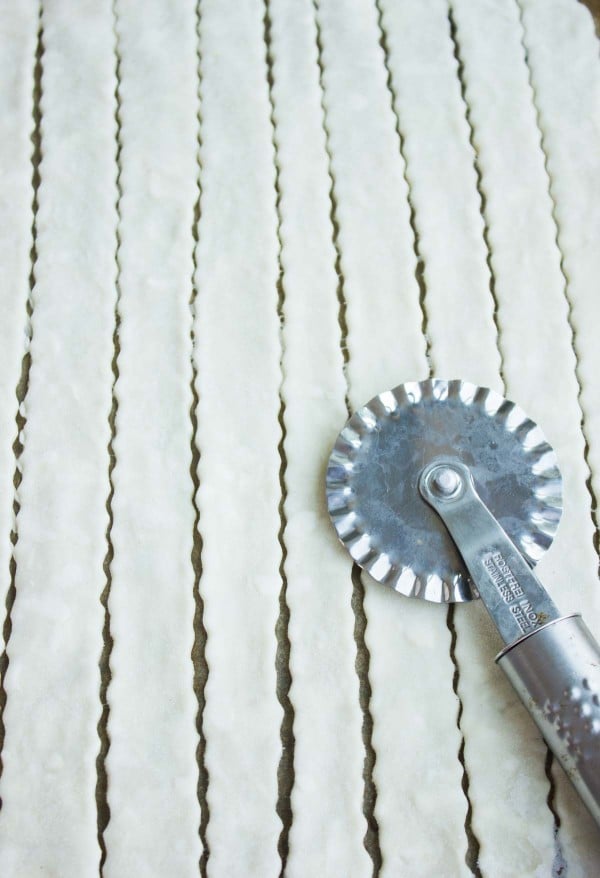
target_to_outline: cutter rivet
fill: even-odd
[[[431,486],[434,492],[443,497],[452,497],[458,490],[461,484],[461,479],[459,474],[453,468],[446,466],[440,466],[434,470],[431,476]]]

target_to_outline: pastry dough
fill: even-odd
[[[382,22],[389,46],[389,64],[398,122],[403,133],[407,177],[410,184],[420,251],[424,265],[426,328],[431,344],[431,359],[434,376],[446,378],[461,378],[502,391],[497,333],[493,318],[494,304],[483,220],[471,137],[452,40],[446,0],[433,0],[427,3],[400,3],[382,0]]]
[[[378,391],[426,374],[425,348],[415,270],[414,238],[410,223],[405,169],[387,87],[375,7],[350,1],[322,3],[318,19],[322,34],[326,116],[330,139],[348,321],[349,375],[351,406],[356,409]],[[371,709],[377,797],[375,807],[382,861],[381,875],[467,875],[465,829],[466,803],[461,788],[460,737],[456,724],[458,704],[452,688],[453,672],[445,608],[401,599],[391,589],[369,581],[365,585],[366,641],[370,656]]]
[[[100,853],[97,840],[95,792],[99,741],[96,727],[100,717],[98,660],[101,652],[103,612],[99,598],[105,583],[102,565],[106,550],[108,480],[107,476],[114,294],[115,198],[112,22],[109,9],[94,2],[71,3],[51,3],[43,14],[41,162],[35,249],[31,357],[28,393],[24,405],[23,452],[18,463],[23,476],[18,492],[15,594],[7,676],[0,832],[0,873],[4,876],[59,875],[63,878],[97,876]],[[18,39],[10,52],[23,53],[15,68],[33,67],[32,49],[38,24],[37,11],[28,6],[16,14]],[[22,185],[15,193],[17,218],[30,211],[32,192]],[[13,233],[20,236],[17,259],[31,239],[17,224]],[[18,328],[23,326],[23,314],[14,314]],[[31,155],[20,136],[16,145]],[[32,85],[29,73],[23,85]]]
[[[467,95],[473,117],[482,172],[482,185],[487,196],[492,262],[496,280],[508,397],[516,399],[543,428],[558,454],[564,480],[565,511],[555,544],[540,566],[540,575],[563,612],[587,608],[592,627],[598,617],[598,603],[593,601],[597,560],[592,544],[589,495],[584,484],[586,478],[571,333],[567,320],[567,303],[546,172],[527,66],[518,6],[503,3],[494,14],[464,0],[454,0],[458,38],[465,67]],[[467,766],[470,758],[469,739],[482,724],[482,693],[497,693],[491,707],[497,712],[498,724],[487,718],[484,726],[491,733],[503,723],[504,735],[521,728],[502,760],[496,746],[488,752],[503,766],[492,779],[472,770],[473,777],[481,779],[480,805],[476,797],[478,781],[473,781],[474,827],[484,840],[481,853],[482,869],[506,869],[508,874],[523,871],[524,846],[505,844],[510,821],[526,823],[529,840],[542,858],[550,850],[551,816],[544,806],[548,790],[539,782],[544,754],[539,741],[537,760],[523,758],[523,743],[536,750],[529,721],[507,688],[477,686],[478,701],[469,692],[463,678]],[[461,666],[474,661],[470,635],[459,639],[458,655]],[[490,792],[490,782],[511,783],[503,797]],[[497,835],[488,827],[497,826],[501,815],[507,821],[506,832]],[[498,815],[498,801],[511,804]],[[537,770],[537,790],[532,781]],[[506,688],[506,699],[500,694]]]
[[[427,5],[386,5],[385,21],[389,29],[392,68],[397,85],[398,111],[406,133],[407,172],[410,179],[425,266],[428,329],[436,375],[465,378],[502,392],[497,331],[493,320],[495,280],[489,273],[489,210],[482,216],[481,188],[486,187],[479,165],[470,142],[475,135],[458,74],[470,81],[471,68],[458,70],[460,30],[454,35],[446,2]],[[492,661],[500,640],[481,606],[458,606],[454,614],[457,635],[458,689],[464,705],[460,724],[465,736],[465,763],[473,812],[471,821],[484,874],[500,868],[507,874],[549,873],[553,856],[552,818],[545,806],[548,785],[544,772],[543,747],[535,738],[510,688]],[[538,823],[523,816],[540,811],[542,815]],[[508,852],[504,841],[509,832],[514,844]],[[511,851],[518,851],[518,861],[511,865]],[[517,804],[507,808],[499,804],[513,799]],[[496,760],[503,771],[489,770]]]
[[[111,537],[114,553],[109,601],[111,634],[114,640],[110,661],[112,679],[108,690],[110,747],[106,761],[110,818],[104,837],[107,853],[104,874],[107,878],[129,875],[196,876],[201,853],[196,753],[198,741],[195,722],[198,704],[194,695],[191,653],[194,636],[194,579],[191,558],[194,521],[191,480],[191,354],[192,226],[197,190],[197,100],[197,66],[194,7],[190,0],[169,3],[168,16],[162,2],[128,2],[116,3],[116,49],[119,58],[120,188],[118,239],[119,340],[116,425]]]
[[[0,5],[0,56],[2,60],[2,75],[0,79],[0,226],[3,230],[0,241],[0,400],[0,586],[3,606],[10,587],[11,575],[9,570],[12,547],[10,536],[13,525],[13,516],[15,459],[12,445],[17,437],[16,419],[18,404],[15,389],[20,380],[23,358],[28,346],[29,330],[26,306],[29,290],[30,258],[32,215],[32,177],[31,154],[33,72],[38,20],[36,5],[32,0],[16,6],[9,1]]]
[[[323,489],[323,461],[346,413],[335,259],[328,173],[313,5],[309,0],[292,3],[275,0],[270,3],[274,114],[281,213],[284,370],[283,383],[286,464],[283,474],[286,489],[284,542],[289,626],[294,740],[290,848],[285,873],[290,876],[370,876],[373,868],[362,842],[366,827],[361,805],[363,792],[362,771],[364,759],[353,631],[351,564],[343,551],[334,551]],[[301,112],[303,125],[296,122]]]
[[[598,63],[598,44],[591,19],[586,10],[564,0],[555,0],[551,3],[526,0],[522,3],[525,34],[539,124],[542,132],[563,267],[567,283],[566,290],[573,330],[572,345],[576,355],[584,433],[589,446],[587,453],[591,489],[596,503],[600,494],[600,415],[598,379],[600,364],[598,345],[598,279],[600,275],[600,154],[598,147],[600,136],[600,71]],[[600,855],[598,830],[557,765],[553,768],[557,786],[557,805],[561,820],[561,839],[570,876],[587,876],[597,871]],[[575,578],[572,604],[582,611],[589,627],[600,635],[598,592],[590,564],[581,584]],[[586,467],[580,467],[580,479],[587,476]],[[584,538],[591,538],[588,524],[584,530]],[[596,507],[595,524],[598,528],[598,511]]]
[[[275,667],[276,645],[275,628],[279,612],[281,548],[279,542],[279,388],[281,383],[279,322],[277,312],[278,250],[274,160],[261,3],[256,0],[241,3],[210,0],[202,4],[200,32],[202,115],[201,181],[202,193],[196,280],[197,290],[195,330],[197,366],[200,530],[203,538],[201,591],[203,596],[208,670],[203,717],[208,777],[208,873],[213,876],[278,876],[281,866],[277,846],[281,825],[276,809],[282,709],[277,699]]]
[[[600,636],[600,604],[590,490],[600,491],[600,414],[597,349],[600,198],[598,47],[589,15],[575,0],[266,0],[117,0],[116,4],[43,0],[42,149],[33,272],[32,365],[22,414],[27,422],[15,454],[17,387],[29,333],[26,308],[33,213],[31,137],[38,4],[0,2],[0,305],[0,590],[9,610],[0,825],[0,873],[8,878],[97,876],[100,859],[105,877],[312,878],[413,878],[590,876],[600,871],[599,834],[558,768],[547,771],[546,748],[492,659],[499,641],[481,605],[443,607],[405,599],[364,576],[364,591],[326,518],[323,468],[345,415],[385,388],[435,372],[503,389],[540,423],[557,450],[565,478],[565,513],[556,542],[539,570],[562,611],[581,610]],[[115,436],[110,435],[116,307],[118,316]],[[104,693],[98,667],[109,651],[112,680]],[[102,638],[108,562],[110,638]],[[16,530],[15,590],[10,589],[11,530]],[[103,694],[109,702],[108,726],[98,728]],[[109,443],[117,460],[109,483]],[[23,478],[15,499],[15,466]]]

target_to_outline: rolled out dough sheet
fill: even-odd
[[[121,876],[424,878],[566,878],[600,874],[599,834],[556,766],[547,777],[545,746],[492,660],[499,642],[481,606],[441,607],[407,600],[363,576],[364,599],[326,516],[323,482],[327,456],[348,412],[386,388],[430,374],[474,381],[507,393],[538,421],[558,451],[565,482],[565,511],[559,534],[539,573],[564,611],[579,610],[600,636],[598,559],[592,503],[600,488],[600,403],[597,335],[600,213],[600,65],[591,17],[577,0],[226,0],[77,3],[42,0],[41,103],[34,85],[39,6],[0,1],[0,591],[9,606],[0,810],[1,878],[98,875]],[[99,827],[96,801],[101,654],[111,645],[105,773],[109,823]],[[15,455],[17,388],[31,327],[32,366],[22,412],[26,425]],[[34,205],[31,133],[39,114],[42,140],[38,199]],[[110,641],[103,642],[105,566],[108,562]],[[115,365],[117,414],[113,439],[109,426]],[[289,641],[289,678],[276,659]],[[31,326],[25,306],[34,269]],[[117,461],[109,483],[109,442]]]

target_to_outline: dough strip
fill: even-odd
[[[33,92],[35,59],[38,25],[38,4],[32,0],[18,5],[4,1],[0,7],[0,57],[2,61],[2,74],[0,78],[0,154],[1,182],[3,197],[0,203],[0,222],[3,232],[0,242],[0,340],[0,510],[0,592],[2,608],[11,584],[10,562],[12,547],[15,459],[13,448],[18,428],[16,423],[18,404],[16,389],[21,380],[23,359],[28,347],[28,317],[26,307],[30,291],[30,251],[32,243],[33,202],[32,169],[33,148],[31,138],[35,125],[33,114]]]
[[[600,157],[598,153],[600,101],[600,72],[598,68],[598,42],[590,15],[582,5],[556,0],[550,3],[527,0],[522,5],[522,18],[539,124],[542,132],[564,270],[568,282],[567,295],[572,308],[571,319],[575,335],[573,339],[581,388],[579,401],[583,411],[584,427],[588,443],[587,461],[591,474],[591,487],[597,499],[600,494],[600,410],[597,404],[600,363],[597,334],[598,320],[598,278],[600,274]],[[561,838],[570,876],[592,875],[600,862],[600,841],[597,828],[558,769],[554,772],[557,786],[556,803],[561,821]],[[598,583],[588,576],[589,588],[575,596],[597,636],[599,632],[597,595]]]
[[[482,172],[482,183],[487,196],[493,268],[495,272],[508,396],[518,399],[535,420],[544,424],[549,440],[556,450],[563,471],[565,513],[551,558],[541,560],[540,575],[564,612],[581,605],[581,596],[570,583],[589,583],[591,589],[597,562],[592,548],[591,527],[576,382],[559,253],[546,174],[526,64],[517,5],[505,4],[495,12],[458,0],[452,3],[457,24],[457,38],[464,62],[467,96],[471,109]],[[513,795],[502,817],[508,822],[527,819],[529,844],[543,855],[552,843],[552,816],[544,805],[549,786],[538,781],[538,804],[526,808],[534,766],[533,759],[516,761],[505,761],[503,770],[513,772]],[[480,796],[479,825],[475,811],[475,829],[487,843],[481,852],[482,869],[513,862],[512,869],[523,870],[523,848],[518,845],[506,846],[506,833],[485,833],[483,821],[498,826],[498,814],[487,786],[478,792],[471,770],[473,797]],[[465,730],[480,724],[481,706],[479,699],[470,714],[465,707]],[[521,710],[511,698],[511,717],[504,727],[520,721]],[[461,642],[467,643],[467,637],[459,638],[458,653],[461,664],[469,660],[469,652],[461,653]],[[539,740],[538,779],[545,755],[545,746]],[[491,802],[488,815],[482,808],[485,801]]]
[[[200,856],[196,714],[192,660],[194,605],[191,555],[194,518],[191,475],[191,314],[189,306],[192,285],[193,209],[197,194],[197,66],[194,5],[191,0],[136,2],[116,3],[116,50],[119,60],[120,177],[118,252],[119,279],[116,435],[113,442],[116,464],[113,472],[111,589],[108,601],[113,646],[110,659],[112,678],[108,691],[110,748],[106,759],[110,820],[104,835],[107,852],[104,875],[197,876]]]
[[[112,60],[112,22],[109,8],[93,3],[50,2],[43,10],[41,161],[36,227],[31,356],[28,392],[23,406],[24,426],[16,547],[16,595],[13,610],[6,689],[4,768],[0,828],[0,872],[4,875],[50,874],[76,878],[97,875],[100,855],[97,838],[95,793],[100,709],[98,661],[102,644],[102,610],[99,599],[105,580],[102,564],[106,549],[106,510],[110,396],[115,264],[114,74]]]
[[[196,279],[197,290],[195,326],[198,406],[199,488],[197,496],[203,542],[201,592],[204,602],[208,672],[202,724],[206,738],[205,764],[208,772],[208,874],[215,877],[278,876],[281,866],[277,846],[282,824],[276,813],[282,709],[276,697],[276,624],[279,613],[281,547],[279,543],[279,389],[281,381],[277,283],[278,255],[275,174],[263,23],[264,5],[256,0],[240,3],[209,0],[203,4],[200,31],[202,144],[200,154],[202,192]]]
[[[417,219],[427,293],[428,332],[432,343],[432,360],[436,374],[450,378],[464,374],[477,383],[501,390],[496,332],[493,320],[493,297],[486,294],[490,284],[473,153],[449,30],[447,0],[435,0],[426,4],[380,1],[383,27],[387,37],[396,111],[403,129],[408,176]]]
[[[375,8],[350,0],[335,2],[321,2],[318,17],[323,43],[326,123],[329,128],[347,302],[350,397],[354,408],[382,387],[393,386],[404,376],[414,379],[427,373],[415,268],[414,243],[404,170],[386,79]],[[460,739],[456,723],[458,704],[452,688],[453,668],[450,656],[450,635],[443,610],[434,617],[408,602],[399,607],[398,595],[370,581],[365,591],[366,639],[370,655],[371,709],[376,760],[373,774],[378,792],[375,807],[383,863],[380,875],[414,874],[417,863],[421,874],[466,874],[464,824],[467,805],[461,789],[462,770],[458,758]]]
[[[406,152],[425,265],[429,335],[436,374],[449,378],[463,375],[476,382],[502,392],[499,351],[484,233],[484,218],[475,167],[476,158],[469,140],[477,138],[477,129],[471,134],[466,117],[468,110],[461,96],[458,65],[446,1],[428,5],[384,3],[384,23],[389,32],[390,56],[399,114],[404,123]],[[521,807],[546,809],[547,781],[539,741],[528,747],[530,720],[517,709],[516,724],[503,722],[502,712],[513,696],[508,682],[501,678],[493,662],[498,639],[485,611],[479,605],[455,607],[453,617],[458,639],[455,649],[460,674],[458,683],[464,709],[460,724],[465,735],[465,762],[473,811],[471,822],[474,834],[472,857],[480,846],[483,859],[491,847],[503,845],[508,831],[519,850],[520,868],[528,874],[536,869],[543,858],[548,871],[552,860],[551,817],[547,813],[547,836],[530,840],[529,826],[516,818],[511,810],[497,807],[510,793],[521,765],[509,770],[514,752],[523,753],[528,779],[521,792]]]
[[[279,173],[284,303],[284,377],[283,381],[286,469],[285,531],[287,598],[290,611],[291,671],[292,682],[290,694],[294,712],[294,783],[291,800],[292,820],[286,876],[371,876],[372,864],[362,843],[366,828],[362,807],[364,754],[355,662],[354,619],[351,607],[350,563],[341,553],[332,552],[321,475],[326,451],[346,414],[344,377],[340,341],[338,290],[328,192],[330,187],[323,127],[312,0],[271,0],[274,117]],[[335,756],[322,742],[335,741]],[[302,125],[298,125],[298,111],[302,112]]]

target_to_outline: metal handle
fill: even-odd
[[[421,473],[419,487],[422,496],[439,514],[456,544],[483,601],[507,646],[496,658],[596,821],[600,824],[600,648],[579,616],[561,616],[540,582],[477,493],[469,469],[461,461],[444,459],[432,462]]]
[[[506,674],[549,745],[596,821],[600,824],[600,648],[579,615],[570,615],[553,621],[507,646],[497,657],[497,662]]]
[[[521,554],[478,494],[469,468],[455,458],[433,461],[420,475],[419,489],[423,497],[441,518],[459,550],[476,588],[505,644],[511,644],[522,636],[540,628],[548,622],[561,616],[556,606]]]

